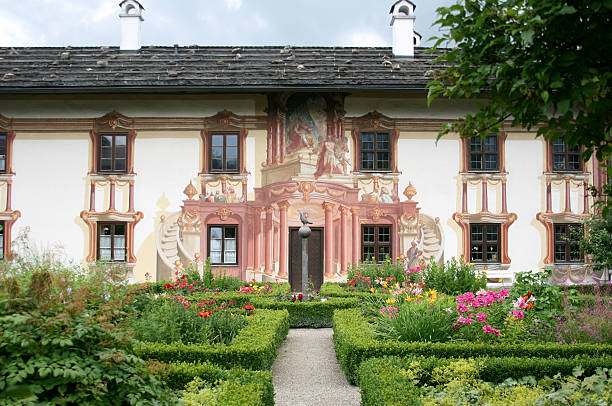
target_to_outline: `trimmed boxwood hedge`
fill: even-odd
[[[262,400],[262,404],[272,406],[274,405],[274,399],[273,376],[269,371],[254,371],[235,368],[231,369],[224,369],[208,362],[198,363],[177,362],[168,364],[161,364],[161,367],[156,368],[159,372],[160,378],[163,379],[170,389],[179,390],[183,390],[187,384],[197,377],[201,378],[206,383],[215,385],[221,381],[228,381],[236,384],[245,385],[255,384]]]
[[[357,370],[362,361],[376,357],[380,357],[388,355],[407,356],[421,355],[426,356],[436,356],[440,358],[464,358],[481,356],[502,357],[509,357],[570,358],[581,355],[588,356],[608,356],[612,354],[612,344],[577,344],[567,345],[553,343],[549,344],[483,343],[439,343],[405,342],[378,339],[371,325],[367,321],[359,309],[336,310],[333,317],[334,341],[337,358],[347,378],[351,383],[355,383]]]
[[[270,368],[276,356],[277,349],[284,340],[289,330],[289,315],[287,311],[260,309],[255,311],[255,316],[249,320],[248,325],[239,332],[230,345],[217,344],[213,345],[190,344],[176,343],[170,344],[154,342],[143,342],[136,346],[135,353],[143,359],[153,359],[163,362],[171,362],[175,361],[194,362],[209,361],[225,368],[239,367],[256,370],[266,370]]]
[[[326,282],[321,285],[320,291],[320,296],[339,297],[355,297],[359,298],[371,295],[371,292],[365,292],[351,291],[344,287],[338,283]]]
[[[311,301],[309,302],[280,302],[262,297],[255,297],[251,299],[251,303],[256,308],[274,309],[279,310],[286,309],[289,313],[289,318],[291,327],[305,327],[314,328],[331,327],[334,310],[341,309],[353,308],[358,306],[358,298],[347,298],[333,297],[324,302]]]

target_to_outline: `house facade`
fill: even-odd
[[[301,270],[300,213],[313,222],[309,246],[309,271],[316,284],[346,279],[348,267],[362,260],[395,261],[401,256],[413,263],[461,257],[487,271],[490,283],[510,282],[516,272],[552,266],[556,282],[586,280],[591,277],[576,245],[565,238],[588,214],[592,202],[586,184],[597,186],[608,180],[597,161],[581,162],[581,150],[535,137],[535,133],[505,123],[501,134],[470,140],[452,134],[436,141],[442,126],[474,110],[476,102],[438,100],[427,108],[426,89],[437,56],[418,46],[420,38],[414,31],[414,4],[405,0],[394,3],[390,11],[394,43],[392,48],[290,47],[141,47],[139,37],[143,8],[136,0],[121,1],[122,35],[121,47],[0,48],[0,129],[1,251],[5,259],[12,259],[12,242],[23,229],[41,247],[60,245],[69,258],[84,264],[104,260],[127,263],[137,281],[169,279],[178,265],[209,258],[215,268],[243,279],[298,281]]]

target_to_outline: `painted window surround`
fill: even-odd
[[[6,136],[6,163],[5,170],[0,175],[0,190],[4,189],[6,204],[3,211],[0,211],[0,221],[4,221],[4,238],[3,257],[9,261],[13,259],[13,254],[11,249],[12,233],[13,224],[21,217],[21,212],[17,210],[12,210],[12,185],[15,174],[13,170],[13,144],[16,136],[16,132],[12,130],[10,121],[0,114],[0,133]]]
[[[482,259],[477,260],[472,256],[473,252],[470,252],[469,262],[486,264],[489,263],[495,263],[499,262],[498,259],[492,260],[487,260],[488,248],[492,246],[496,248],[495,252],[499,257],[500,249],[500,228],[499,224],[493,223],[470,223],[470,247],[471,251],[475,245],[483,249],[480,252]],[[496,241],[492,241],[488,239],[488,230],[491,226],[495,226]],[[481,240],[477,241],[473,239],[475,226],[481,226]]]
[[[90,160],[91,165],[88,175],[88,181],[90,185],[89,204],[89,210],[83,210],[79,215],[88,226],[87,251],[86,262],[91,263],[97,261],[98,251],[98,222],[118,222],[126,224],[126,263],[130,266],[134,266],[137,260],[134,253],[134,238],[135,226],[143,217],[143,213],[135,210],[134,201],[134,184],[136,176],[134,169],[134,147],[137,134],[134,128],[134,120],[117,112],[113,111],[95,120],[89,133],[91,141]],[[126,173],[100,173],[99,168],[100,138],[101,134],[127,134],[127,168]],[[116,190],[117,186],[127,186],[129,191],[129,203],[127,211],[123,212],[117,209],[115,203]],[[109,201],[108,206],[99,211],[96,210],[96,186],[108,188]]]
[[[98,222],[98,236],[97,245],[98,243],[97,258],[99,260],[104,260],[112,262],[116,262],[120,263],[124,262],[126,257],[127,249],[125,242],[125,231],[127,227],[125,222]],[[111,248],[110,246],[111,255],[112,259],[102,259],[100,251],[100,240],[101,238],[100,229],[105,226],[110,226],[112,231],[110,235]],[[117,234],[115,230],[117,226],[124,226],[124,235],[123,233],[124,241],[124,247],[119,247],[120,250],[122,248],[124,260],[118,260],[114,258],[116,250],[119,249],[115,245],[115,237],[122,234]]]
[[[470,154],[470,138],[460,138],[461,164],[459,175],[462,187],[461,211],[453,214],[452,218],[459,226],[461,230],[462,250],[461,254],[467,262],[471,256],[470,249],[471,245],[470,224],[499,224],[500,230],[498,243],[499,247],[499,261],[487,263],[483,262],[476,264],[476,268],[491,270],[505,270],[509,269],[511,262],[508,252],[508,229],[518,218],[516,214],[508,211],[507,204],[506,184],[508,175],[505,165],[505,144],[507,137],[507,133],[502,131],[498,138],[499,153],[498,158],[498,170],[492,171],[473,171],[469,170]],[[468,213],[468,184],[481,185],[480,195],[482,204],[477,213]],[[501,184],[501,198],[496,200],[501,202],[501,213],[493,213],[489,211],[488,192],[489,185],[496,185]]]
[[[394,260],[393,252],[394,239],[393,236],[393,227],[389,224],[361,224],[361,244],[362,260],[367,261],[372,261],[374,257],[376,262],[381,263],[386,259],[379,256],[380,251],[379,247],[387,247],[389,251],[389,259]],[[365,242],[364,237],[366,228],[372,228],[374,233],[374,242]],[[381,228],[385,228],[389,230],[389,242],[381,242],[379,237]],[[373,258],[370,254],[366,259],[366,247],[374,247],[374,253]]]
[[[385,132],[389,133],[389,147],[391,156],[389,170],[379,171],[381,173],[398,174],[397,149],[400,132],[397,126],[396,120],[389,117],[385,116],[375,111],[353,120],[352,125],[354,127],[351,132],[353,157],[353,174],[364,174],[378,173],[374,170],[362,170],[361,165],[361,159],[360,136],[362,132]]]
[[[240,232],[238,225],[216,224],[210,223],[207,227],[207,235],[208,253],[210,259],[212,234],[211,229],[214,228],[221,228],[222,232],[222,238],[221,236],[222,246],[221,250],[222,262],[212,262],[211,258],[211,265],[220,267],[227,266],[237,266],[239,258],[240,253],[238,249],[239,247],[239,242]],[[229,228],[234,229],[234,238],[236,246],[235,249],[235,262],[225,262],[225,255],[226,251],[225,242],[225,231]]]

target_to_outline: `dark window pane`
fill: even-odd
[[[362,168],[365,169],[374,169],[374,153],[372,152],[364,152],[362,155]]]
[[[237,170],[238,168],[236,159],[228,159],[226,163],[226,168],[228,171]]]
[[[127,150],[126,147],[116,147],[115,152],[115,157],[118,158],[126,158],[126,154]]]
[[[579,156],[575,155],[568,155],[568,169],[571,170],[580,170],[580,160]]]
[[[554,155],[553,158],[553,169],[556,170],[564,170],[565,168],[565,155]]]
[[[237,148],[233,147],[229,148],[229,146],[226,150],[226,158],[237,158],[238,154]]]
[[[478,225],[471,225],[471,237],[472,241],[482,241],[483,237],[483,233],[482,226]]]
[[[115,162],[115,170],[118,171],[125,171],[126,169],[126,160],[124,159],[116,159]]]
[[[385,152],[378,152],[377,155],[377,168],[382,170],[383,169],[389,169],[389,153]]]
[[[100,166],[100,170],[103,171],[111,171],[112,169],[112,160],[110,159],[101,159]]]
[[[379,246],[379,251],[378,260],[381,261],[387,259],[389,256],[390,258],[390,247],[388,246]]]
[[[374,134],[372,133],[365,133],[361,134],[361,148],[365,150],[370,150],[374,149]]]
[[[103,147],[101,150],[101,158],[105,159],[104,158],[108,159],[112,158],[112,148]]]
[[[365,246],[367,247],[363,247],[363,258],[361,258],[365,261],[371,261],[373,256],[374,258],[375,256],[375,247],[371,246]]]
[[[364,227],[363,230],[363,241],[366,242],[372,242],[372,244],[375,240],[374,229],[374,227]]]
[[[498,168],[497,161],[497,155],[487,155],[486,158],[485,165],[485,169],[492,169],[490,170],[496,169]]]
[[[112,147],[113,141],[113,137],[111,136],[102,136],[101,138],[102,143],[101,144],[102,147]]]
[[[213,159],[212,162],[211,168],[214,170],[222,170],[223,168],[223,161],[220,159]]]
[[[472,246],[471,251],[471,261],[482,261],[483,257],[482,246],[476,245],[477,246]]]
[[[484,150],[487,152],[497,152],[498,148],[497,147],[497,136],[488,136],[485,140],[485,146]]]
[[[561,153],[565,152],[565,146],[564,142],[560,140],[557,140],[552,143],[553,152],[557,153]]]
[[[473,169],[477,170],[482,169],[482,155],[478,154],[471,154],[470,167],[472,169]]]
[[[232,227],[225,227],[225,238],[235,238],[236,236],[236,228]]]
[[[487,242],[494,242],[498,240],[498,230],[496,226],[490,226],[488,227],[487,228]]]
[[[115,227],[115,235],[125,235],[125,225],[121,224],[116,224]]]
[[[223,156],[223,148],[221,147],[213,147],[211,150],[211,155],[213,159],[220,158],[224,157]]]
[[[382,134],[377,134],[377,149],[380,150],[385,150],[389,149],[389,135],[386,133],[380,133]]]

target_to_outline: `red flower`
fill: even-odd
[[[173,285],[172,285],[168,283],[167,282],[164,286],[164,290],[168,290],[173,288]]]
[[[303,296],[301,292],[298,296],[298,300],[300,300],[300,302],[303,298]]]
[[[211,315],[212,313],[209,311],[204,311],[197,314],[197,315],[201,317],[205,318]]]
[[[254,311],[254,306],[252,305],[245,305],[244,308],[245,310]]]
[[[140,290],[144,290],[149,288],[151,286],[147,285],[142,285],[144,286],[141,286],[137,289]]]

